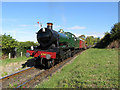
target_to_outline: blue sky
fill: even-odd
[[[39,29],[37,22],[39,21],[40,22],[43,24],[43,27],[46,27],[46,23],[48,22],[52,22],[54,24],[53,29],[57,31],[60,29],[62,29],[66,32],[71,32],[77,36],[84,34],[84,35],[88,36],[92,35],[97,37],[101,37],[103,36],[105,32],[110,31],[114,24],[118,22],[118,2],[15,2],[2,2],[2,34],[7,33],[5,34],[9,34],[19,41],[33,41],[37,43],[35,31],[36,33]]]

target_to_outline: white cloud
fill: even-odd
[[[100,37],[101,38],[105,35],[103,34],[83,34],[87,37],[88,36]],[[76,37],[83,35],[81,34],[75,34]]]
[[[70,29],[73,30],[78,29],[86,29],[86,27],[76,26],[74,26],[66,29]]]
[[[101,38],[105,35],[99,35],[92,34],[88,35],[84,35],[86,36],[90,36],[99,37]]]

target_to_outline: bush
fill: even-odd
[[[18,43],[14,38],[13,40],[12,36],[4,34],[3,36],[2,34],[2,51],[3,55],[8,55],[9,52],[13,53],[11,54],[15,53],[15,49],[14,51],[15,47],[19,46],[18,45]],[[12,56],[13,56],[13,55],[12,54]]]
[[[38,44],[30,41],[25,41],[27,42],[18,42],[17,52],[17,56],[20,56],[22,51],[23,55],[25,55],[26,51],[27,50],[31,48],[31,46],[38,46]]]
[[[21,54],[22,51],[24,57],[25,54],[27,49],[30,49],[31,46],[38,46],[38,44],[30,41],[23,42],[19,42],[12,38],[12,36],[4,34],[3,36],[2,34],[2,45],[0,43],[0,48],[2,46],[2,56],[8,56],[9,53],[11,53],[11,57],[13,58],[17,55],[18,58]]]

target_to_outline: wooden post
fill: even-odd
[[[22,56],[22,51],[21,53],[21,58]]]
[[[9,60],[11,57],[11,53],[9,53]]]
[[[17,48],[15,47],[14,51],[15,51],[14,55],[15,53],[15,57],[16,59]]]

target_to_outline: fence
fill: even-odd
[[[2,51],[3,55],[4,55],[8,57],[9,59],[12,58],[20,57],[25,56],[26,52],[26,50],[31,50],[29,49],[33,50],[37,47],[36,46],[32,46],[30,47],[22,47],[14,48],[6,49],[2,49],[3,53]]]
[[[14,58],[18,57],[25,56],[26,52],[26,50],[30,49],[30,47],[26,47],[22,48],[23,47],[19,48],[15,48],[7,49],[2,49],[3,56],[8,57],[10,60],[10,58]]]

